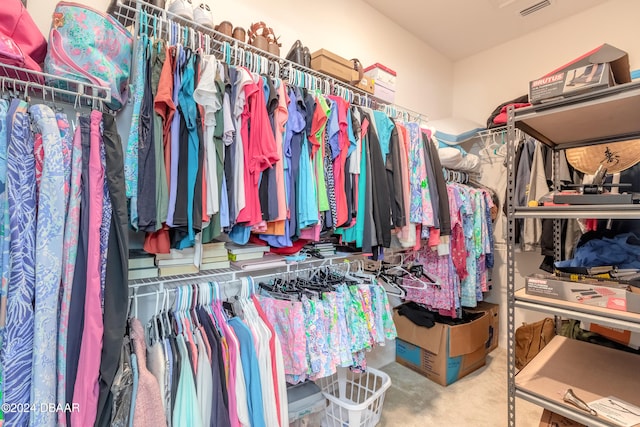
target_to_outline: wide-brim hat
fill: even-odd
[[[600,165],[607,169],[607,173],[611,174],[623,171],[631,167],[640,162],[640,138],[635,140],[621,141],[616,142],[583,147],[567,149],[566,154],[567,161],[576,169],[581,172],[592,175],[594,174]]]

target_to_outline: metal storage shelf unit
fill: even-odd
[[[592,218],[601,219],[640,219],[640,205],[601,205],[520,207],[514,206],[515,197],[516,151],[518,129],[554,149],[554,170],[558,169],[559,151],[569,148],[635,139],[640,139],[640,83],[629,83],[562,100],[520,109],[509,108],[507,127],[508,140],[507,159],[507,299],[508,347],[508,426],[515,427],[516,398],[521,398],[583,424],[599,427],[615,425],[601,418],[595,418],[583,411],[558,400],[517,384],[515,362],[515,309],[527,309],[565,317],[596,322],[607,326],[640,332],[640,315],[636,314],[527,295],[523,289],[516,290],[515,245],[515,227],[517,218],[545,218],[554,219],[554,242],[556,258],[560,257],[560,219]],[[554,366],[553,355],[545,363]],[[559,190],[559,183],[554,176],[554,187]],[[627,353],[615,351],[614,355]]]
[[[598,219],[640,219],[640,205],[636,204],[626,204],[624,205],[584,205],[562,206],[519,207],[514,209],[514,218],[539,218],[562,219],[566,218],[571,219],[589,218]]]
[[[625,84],[547,104],[540,104],[525,108],[514,110],[514,121],[515,127],[544,143],[559,150],[573,147],[640,138],[640,82]]]

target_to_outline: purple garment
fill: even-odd
[[[356,138],[354,132],[352,114],[351,108],[350,107],[347,111],[348,139],[349,137],[350,144],[348,150],[348,156],[350,156],[357,148],[357,143]]]
[[[403,285],[407,286],[407,293],[406,300],[413,301],[427,306],[429,309],[439,311],[441,314],[456,317],[456,310],[459,306],[459,300],[456,296],[456,290],[459,286],[459,280],[454,268],[452,260],[449,255],[439,256],[437,251],[433,251],[427,247],[416,253],[416,260],[423,265],[425,272],[439,279],[440,286],[429,286],[423,287],[422,283],[412,279],[407,278],[403,279]]]
[[[102,308],[104,312],[104,296],[106,281],[106,272],[109,238],[111,221],[113,213],[113,209],[109,192],[108,182],[105,178],[103,186],[103,205],[102,222],[100,228],[100,298]],[[100,158],[103,169],[106,170],[106,156],[104,143],[102,138],[100,138]]]
[[[298,134],[303,131],[306,125],[305,118],[300,112],[297,107],[297,97],[295,91],[289,88],[288,120],[287,120],[285,136],[283,140],[284,171],[285,187],[285,194],[290,210],[290,218],[285,223],[285,236],[261,235],[260,238],[265,241],[271,246],[278,247],[291,247],[292,243],[290,230],[295,230],[296,223],[295,196],[295,182],[294,178],[297,174],[298,163],[294,165],[294,152],[292,149],[292,142],[294,134]],[[297,161],[299,161],[299,155],[300,147],[298,151]]]
[[[179,156],[180,134],[180,111],[177,107],[172,119],[171,130],[171,156],[170,175],[169,198],[167,218],[166,223],[169,227],[173,227],[173,221],[175,209],[177,193],[178,171]],[[175,105],[178,105],[178,96],[181,90],[181,76],[179,71],[174,73],[173,101]],[[184,62],[185,58],[184,52],[178,44],[176,50],[176,55],[178,62],[176,69],[180,70]]]
[[[329,99],[326,99],[329,105],[331,110],[330,111],[328,120],[327,129],[328,140],[331,150],[332,160],[335,160],[340,154],[340,149],[339,132],[340,128],[339,123],[338,103],[335,102]]]
[[[6,186],[11,237],[10,248],[10,268],[6,319],[3,346],[0,350],[3,378],[2,388],[3,405],[29,405],[32,380],[34,325],[33,303],[35,295],[36,208],[36,188],[34,146],[34,139],[31,129],[27,103],[16,98],[12,100],[7,117],[8,132],[7,159],[7,175]],[[30,415],[28,411],[17,411],[4,413],[5,425],[25,426],[29,424]]]

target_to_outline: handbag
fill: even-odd
[[[47,50],[47,43],[40,31],[20,0],[6,0],[0,9],[0,62],[12,66],[42,72],[40,64],[44,61]],[[24,73],[6,70],[9,77],[17,77],[23,80],[40,80],[40,76],[27,75]]]
[[[68,2],[60,2],[56,7],[49,36],[49,48],[44,65],[45,72],[53,75],[48,83],[54,86],[64,87],[64,81],[57,80],[56,77],[63,77],[111,89],[111,101],[105,105],[113,110],[119,110],[127,102],[132,55],[132,36],[120,23],[111,16],[95,10],[84,5]]]
[[[516,330],[515,335],[515,365],[517,369],[522,369],[548,344],[555,335],[555,327],[554,320],[550,318],[546,318],[540,321],[528,324],[525,323]]]
[[[354,70],[358,72],[358,76],[357,80],[349,82],[353,85],[355,85],[361,82],[364,77],[364,68],[359,60],[360,59],[355,58],[353,59],[350,60],[352,61]]]
[[[286,59],[290,61],[303,66],[310,69],[311,63],[311,57],[309,49],[307,47],[303,46],[300,40],[296,40],[296,41],[292,46],[286,57]]]

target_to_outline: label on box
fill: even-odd
[[[528,278],[527,283],[527,291],[530,291],[536,294],[547,296],[559,297],[559,293],[552,287],[548,284],[547,280],[543,279]]]
[[[623,427],[633,427],[640,423],[640,407],[636,406],[614,397],[609,397],[600,399],[590,403],[589,406],[596,411],[597,411],[598,415],[614,422]]]
[[[584,279],[578,282],[572,282],[554,276],[538,275],[534,275],[525,279],[526,289],[526,293],[532,295],[538,295],[543,297],[562,300],[576,303],[613,309],[623,311],[627,311],[627,297],[629,293],[627,285],[606,281],[590,279]]]
[[[601,63],[597,64],[591,64],[573,69],[559,72],[530,82],[530,102],[534,103],[542,101],[550,101],[556,99],[562,98],[566,95],[570,95],[574,93],[581,92],[594,88],[605,86],[609,86],[610,79],[609,78],[610,69],[608,64]]]

